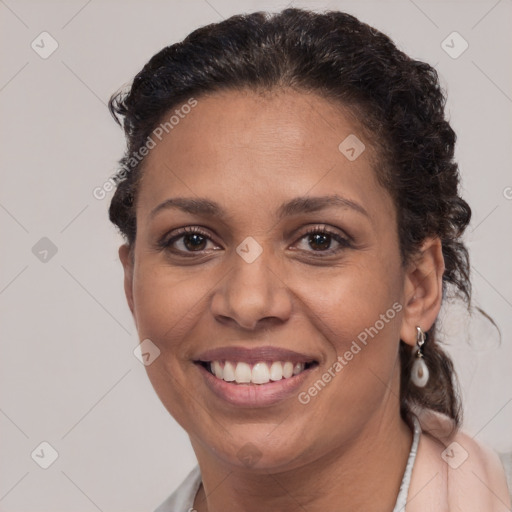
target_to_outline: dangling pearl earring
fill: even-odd
[[[415,355],[415,360],[412,367],[411,375],[411,379],[412,383],[418,387],[425,387],[428,381],[429,377],[429,371],[427,366],[424,360],[423,353],[423,346],[425,342],[426,338],[425,334],[420,327],[416,327],[417,331],[417,340],[416,338],[417,349]]]

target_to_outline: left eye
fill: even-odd
[[[199,253],[205,251],[209,242],[215,245],[208,234],[196,227],[187,227],[170,238],[164,239],[159,245],[162,249],[166,249],[176,253]],[[308,249],[301,248],[299,249],[308,252],[327,253],[332,254],[350,246],[349,240],[337,233],[324,228],[317,227],[306,232],[299,238],[299,242],[314,250],[309,252]],[[338,248],[331,248],[333,240],[338,244]]]
[[[299,240],[303,240],[306,245],[313,248],[313,252],[331,253],[335,253],[345,248],[350,246],[348,239],[335,232],[332,232],[326,228],[314,228],[302,236]],[[339,248],[332,249],[331,246],[333,240],[338,244]]]

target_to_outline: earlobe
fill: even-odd
[[[416,328],[420,327],[423,331],[428,331],[434,323],[438,315],[441,305],[443,289],[443,283],[442,279],[445,267],[441,241],[439,237],[425,239],[417,254],[412,260],[406,272],[404,287],[404,312],[400,335],[401,339],[409,345],[414,346],[416,342]]]
[[[119,257],[123,266],[124,272],[124,288],[127,301],[129,307],[132,314],[135,318],[134,310],[133,289],[133,252],[128,244],[124,244],[119,247]]]

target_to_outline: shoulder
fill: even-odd
[[[410,512],[433,510],[454,512],[459,510],[466,512],[474,511],[503,512],[510,510],[510,498],[504,470],[497,453],[461,430],[452,431],[450,420],[439,415],[422,418],[421,422],[423,431],[418,448],[417,460],[414,468],[409,499],[417,492],[417,498],[411,502]],[[416,500],[422,506],[412,506]]]
[[[197,464],[190,472],[176,490],[162,503],[158,507],[154,512],[188,512],[193,510],[194,499],[201,483],[201,476],[199,467]]]
[[[452,499],[454,503],[460,504],[462,510],[470,510],[470,507],[479,504],[479,510],[498,511],[510,510],[510,497],[504,470],[498,455],[489,447],[479,442],[463,431],[459,430],[454,436],[443,452],[445,458],[449,467],[449,477],[453,482],[452,489],[454,493]],[[453,461],[450,465],[450,456]]]

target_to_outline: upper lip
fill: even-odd
[[[253,364],[263,361],[289,361],[293,363],[298,363],[315,362],[318,360],[313,356],[273,346],[265,346],[249,348],[237,346],[231,347],[221,347],[207,350],[199,354],[194,360],[199,361],[206,362],[227,360],[233,362],[245,362]]]

